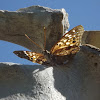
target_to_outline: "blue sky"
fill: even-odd
[[[70,26],[69,30],[74,27],[81,24],[82,25],[83,25],[85,30],[100,30],[100,0],[0,0],[0,10],[16,11],[16,10],[34,5],[38,5],[52,8],[53,9],[59,9],[64,8],[69,15],[69,20]],[[29,61],[22,59],[14,55],[12,52],[16,50],[27,50],[26,48],[10,43],[4,41],[0,41],[0,62],[11,62],[25,64],[34,64]]]

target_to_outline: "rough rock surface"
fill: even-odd
[[[81,46],[81,49],[79,53],[77,53],[73,60],[70,63],[63,67],[64,66],[56,67],[48,67],[40,65],[21,65],[9,63],[0,63],[0,100],[100,100],[100,94],[99,96],[100,90],[100,50],[90,46]]]
[[[35,66],[27,65],[21,65],[10,63],[0,63],[0,100],[65,100],[64,98],[59,91],[57,91],[54,87],[54,81],[55,81],[53,77],[53,69],[52,67],[48,68],[44,67],[46,66],[34,65]]]
[[[51,9],[46,7],[36,6],[31,6],[33,7],[24,8],[14,12],[6,11],[0,11],[0,40],[4,40],[10,42],[15,43],[19,45],[23,46],[33,51],[40,51],[40,49],[25,37],[25,33],[26,34],[33,40],[43,48],[44,42],[44,25],[46,29],[46,33],[47,41],[45,42],[49,43],[46,45],[46,49],[50,50],[51,48],[58,39],[62,36],[66,29],[68,29],[69,25],[68,19],[68,15],[64,9],[58,10]]]

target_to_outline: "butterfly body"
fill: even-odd
[[[84,29],[82,25],[80,25],[75,27],[67,33],[53,46],[50,51],[48,51],[44,49],[43,48],[43,52],[41,53],[32,52],[28,51],[14,51],[14,52],[18,57],[23,58],[24,58],[31,61],[35,63],[38,63],[44,65],[52,65],[56,66],[54,65],[66,64],[66,62],[68,62],[78,51],[79,53],[81,43],[81,39],[84,31]]]

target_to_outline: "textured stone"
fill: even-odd
[[[40,49],[25,37],[25,35],[26,33],[29,37],[43,48],[44,42],[44,25],[46,29],[46,35],[47,41],[46,49],[50,50],[51,48],[57,40],[61,38],[61,37],[67,28],[68,30],[69,24],[68,19],[68,15],[64,9],[58,10],[51,9],[46,7],[36,6],[31,6],[33,7],[24,8],[14,12],[6,11],[0,11],[0,39],[3,40],[10,42],[15,43],[19,45],[23,46],[33,51],[41,51],[41,49]]]
[[[90,44],[95,46],[99,48],[100,48],[100,31],[85,31],[83,37],[82,43],[85,44]]]
[[[81,49],[79,53],[77,53],[70,63],[66,64],[66,66],[56,67],[48,67],[40,65],[22,65],[7,63],[0,63],[0,100],[100,100],[100,94],[99,96],[100,90],[100,49],[98,49],[92,46],[87,46],[83,45],[85,46],[81,46]]]
[[[46,68],[45,66],[35,65],[21,65],[10,63],[0,63],[0,100],[65,100],[65,97],[62,96],[61,93],[54,88],[54,82],[53,73],[53,69],[52,67]]]

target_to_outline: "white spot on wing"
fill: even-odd
[[[32,56],[32,54],[33,53],[29,52],[29,55]]]
[[[79,33],[78,30],[77,33]]]
[[[73,46],[75,44],[70,44],[70,46]]]
[[[67,39],[63,40],[64,44],[67,40],[65,40]]]
[[[66,34],[65,37],[68,37],[68,34]]]
[[[66,45],[69,45],[70,43],[71,42],[66,42]]]
[[[72,37],[72,35],[68,35],[68,37]]]
[[[33,58],[36,58],[36,56],[33,56]]]
[[[75,30],[71,30],[74,32],[75,32]]]
[[[27,52],[25,50],[24,53],[28,56]]]

